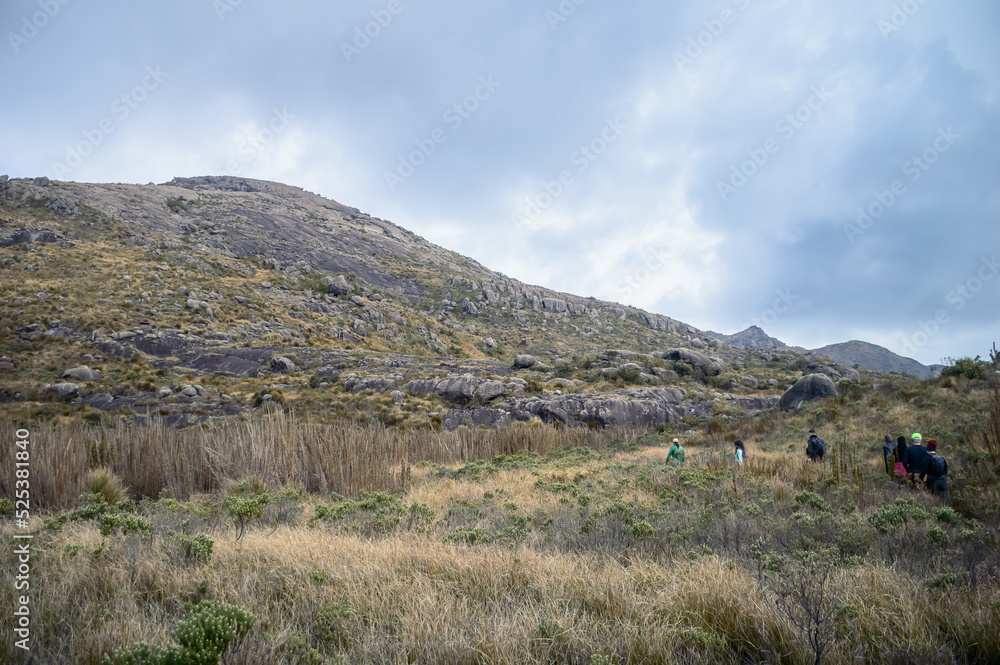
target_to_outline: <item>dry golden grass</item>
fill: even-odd
[[[333,634],[328,654],[344,654],[350,662],[494,663],[591,662],[595,655],[616,663],[731,662],[806,662],[806,652],[786,618],[776,611],[749,570],[717,557],[664,565],[645,560],[541,553],[526,548],[464,547],[413,535],[375,541],[308,527],[252,532],[238,542],[218,537],[212,564],[195,569],[175,563],[155,543],[129,542],[107,546],[96,558],[86,554],[102,547],[102,540],[92,527],[69,526],[39,553],[32,592],[45,609],[37,615],[36,653],[72,654],[72,662],[92,663],[116,647],[141,640],[166,644],[172,626],[183,614],[183,602],[206,598],[251,608],[260,622],[251,638],[227,658],[227,663],[286,663],[298,636]],[[825,662],[950,662],[940,631],[979,646],[983,653],[999,654],[1000,605],[982,592],[966,598],[914,588],[909,579],[888,567],[869,566],[836,574],[829,583],[844,605],[854,607],[857,618],[837,629],[843,633]],[[13,609],[9,593],[0,598],[0,611],[7,618]],[[77,556],[66,556],[67,548],[83,546]],[[332,615],[322,613],[329,607],[340,608]]]

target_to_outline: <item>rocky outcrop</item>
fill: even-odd
[[[675,349],[668,349],[658,355],[665,360],[678,361],[683,361],[697,368],[701,367],[717,374],[723,369],[723,363],[702,353],[688,349],[682,348]]]
[[[479,379],[470,374],[466,374],[462,376],[452,376],[443,378],[414,380],[407,383],[403,389],[415,395],[425,395],[432,394],[455,404],[468,404],[474,400],[489,401],[507,393],[509,389],[508,385],[500,381]]]
[[[828,376],[821,374],[811,374],[801,378],[790,388],[784,394],[780,399],[779,405],[782,411],[789,411],[801,408],[806,402],[830,397],[834,397],[838,395],[836,387],[833,382]]]

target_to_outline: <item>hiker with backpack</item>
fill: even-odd
[[[742,465],[746,454],[746,450],[744,444],[740,439],[735,442],[735,458],[738,465]]]
[[[906,438],[903,436],[898,436],[895,452],[895,457],[894,474],[896,482],[902,483],[906,475],[906,470],[904,464],[904,459],[906,447]]]
[[[916,477],[919,473],[922,481],[925,467],[927,460],[927,449],[922,444],[922,435],[919,433],[914,433],[911,437],[911,445],[906,448],[903,463],[908,476],[913,484],[916,485]]]
[[[685,460],[685,451],[678,438],[674,438],[672,442],[673,446],[669,449],[667,458],[665,463],[669,465],[672,460],[676,460],[679,464],[684,464]]]
[[[948,468],[947,461],[937,453],[938,442],[934,439],[927,441],[927,454],[925,468],[925,473],[921,474],[921,479],[925,481],[925,489],[943,500],[947,500],[947,476]]]
[[[885,435],[882,449],[886,474],[891,477],[893,472],[892,468],[890,466],[890,458],[894,457],[895,453],[895,444],[891,436],[892,435]]]
[[[814,429],[809,429],[809,437],[806,450],[807,457],[812,461],[822,462],[825,454],[825,443],[819,438]]]

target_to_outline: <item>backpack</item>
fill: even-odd
[[[943,477],[946,473],[946,464],[945,459],[936,454],[928,456],[928,462],[927,475],[937,477]]]
[[[826,449],[824,441],[821,439],[817,439],[818,448],[821,453],[825,453]]]

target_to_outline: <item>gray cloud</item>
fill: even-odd
[[[1000,280],[988,282],[956,312],[947,296],[972,277],[981,258],[1000,252],[998,120],[1000,7],[929,0],[891,32],[895,1],[815,6],[775,0],[609,4],[601,2],[437,2],[373,0],[346,5],[306,2],[282,6],[228,0],[221,14],[212,2],[188,0],[167,5],[67,2],[27,39],[20,34],[40,9],[37,1],[14,0],[0,7],[5,95],[0,100],[0,171],[16,176],[47,175],[108,116],[116,125],[66,179],[157,182],[176,176],[226,172],[235,162],[241,175],[289,181],[383,217],[519,278],[569,291],[629,302],[719,331],[735,332],[771,309],[779,291],[794,293],[796,302],[765,328],[791,344],[818,345],[861,336],[931,363],[945,356],[984,353],[996,336]],[[384,177],[438,128],[446,139],[392,192]],[[510,218],[568,170],[573,177],[537,218],[518,230]],[[629,127],[584,169],[572,160],[615,117]],[[123,118],[112,105],[140,84],[148,67],[159,67],[169,75]],[[906,188],[852,243],[850,224],[898,179]],[[501,85],[456,127],[445,114],[491,76]],[[912,162],[948,127],[959,138],[913,181]],[[951,320],[917,349],[905,343],[943,307]],[[723,200],[718,186],[756,156],[745,182]],[[280,132],[266,133],[277,110],[294,116]],[[821,103],[810,97],[818,88],[832,93]]]

